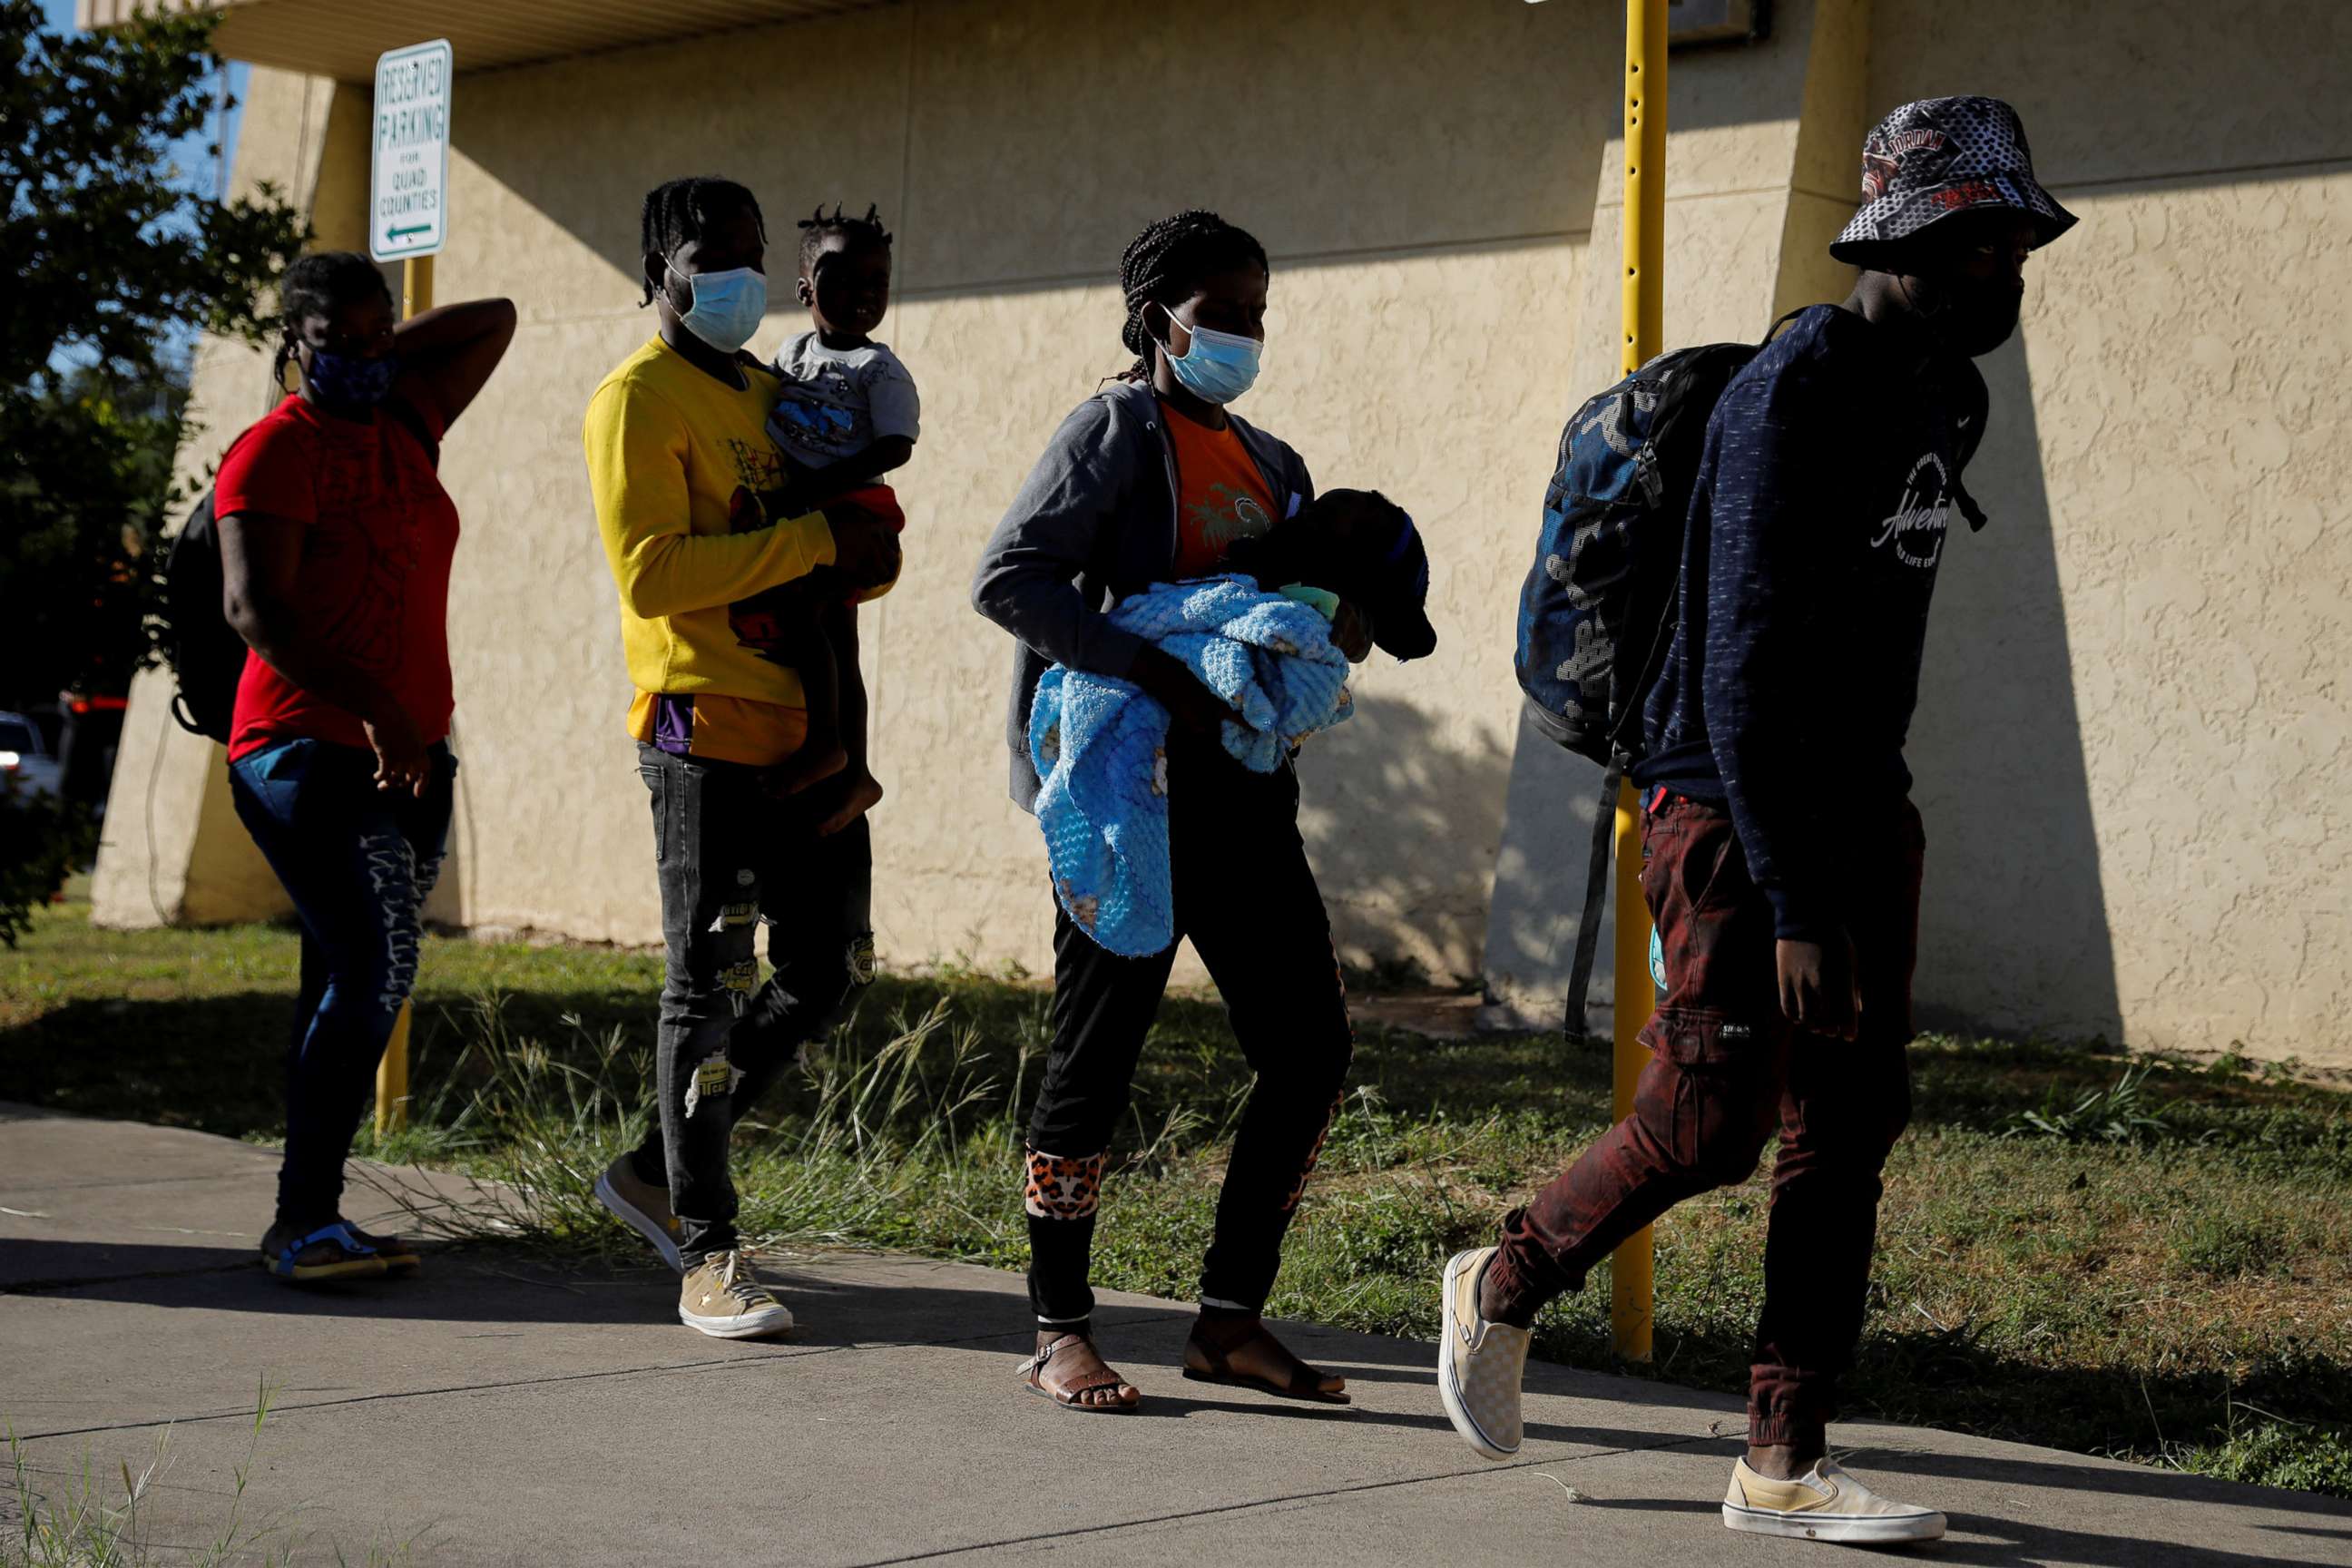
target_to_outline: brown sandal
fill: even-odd
[[[1112,1371],[1106,1379],[1059,1392],[1045,1385],[1042,1372],[1055,1354],[1069,1345],[1091,1345],[1087,1336],[1072,1333],[1059,1336],[1016,1365],[1016,1374],[1032,1392],[1044,1395],[1061,1407],[1088,1412],[1131,1413],[1140,1405],[1140,1393]],[[1125,1390],[1125,1396],[1108,1403],[1089,1402],[1085,1396],[1107,1390]]]
[[[1350,1396],[1343,1390],[1326,1390],[1319,1385],[1326,1373],[1299,1359],[1260,1324],[1255,1324],[1252,1332],[1234,1347],[1257,1340],[1266,1341],[1289,1364],[1284,1383],[1237,1370],[1231,1363],[1230,1352],[1204,1336],[1197,1324],[1188,1339],[1182,1374],[1187,1380],[1256,1389],[1281,1396],[1316,1403],[1346,1405],[1353,1404]],[[1195,1352],[1206,1365],[1195,1365]]]

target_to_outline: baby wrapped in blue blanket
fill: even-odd
[[[1332,640],[1331,618],[1341,600],[1370,621],[1374,643],[1401,658],[1423,657],[1435,645],[1424,611],[1427,558],[1410,517],[1375,492],[1331,491],[1269,533],[1232,546],[1224,574],[1152,587],[1118,605],[1110,618],[1180,661],[1233,710],[1221,736],[1227,752],[1255,772],[1269,773],[1285,764],[1306,737],[1345,720],[1351,710],[1346,657]],[[1166,708],[1129,681],[1055,667],[1040,679],[1029,724],[1032,761],[1043,784],[1035,804],[1058,898],[1074,921],[1108,952],[1137,957],[1162,951],[1174,938],[1168,838],[1166,744],[1170,721]]]

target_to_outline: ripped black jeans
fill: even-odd
[[[679,1247],[688,1269],[704,1255],[735,1247],[738,1202],[728,1167],[731,1129],[796,1058],[799,1047],[826,1027],[851,989],[873,978],[870,836],[865,817],[826,838],[799,826],[793,805],[766,795],[750,765],[679,756],[640,743],[639,773],[650,795],[667,952],[656,1047],[658,1116],[632,1159],[641,1178],[665,1181],[680,1226]],[[763,920],[770,927],[771,979],[760,985],[753,935]]]

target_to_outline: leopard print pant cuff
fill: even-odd
[[[1031,1217],[1072,1220],[1091,1217],[1097,1211],[1108,1151],[1074,1158],[1059,1156],[1032,1149],[1027,1152],[1024,1209]]]

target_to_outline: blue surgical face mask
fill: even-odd
[[[1161,345],[1174,376],[1184,388],[1208,403],[1223,405],[1236,400],[1251,389],[1259,372],[1264,345],[1260,340],[1192,325],[1189,351],[1181,357]]]
[[[763,319],[767,302],[767,281],[763,273],[752,267],[688,275],[670,269],[675,275],[688,281],[693,303],[691,309],[681,314],[681,323],[705,342],[724,353],[733,353],[751,339]]]
[[[314,402],[331,413],[363,417],[386,397],[399,372],[399,361],[390,354],[375,358],[334,353],[312,348],[302,371]]]

